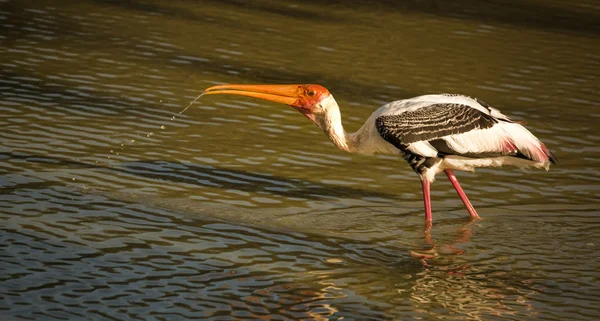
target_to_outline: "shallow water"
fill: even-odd
[[[593,1],[474,2],[466,0],[446,4],[424,1],[334,4],[317,1],[247,2],[237,1],[89,1],[0,1],[0,313],[6,320],[230,320],[274,319],[344,320],[591,320],[600,313],[599,182],[598,86],[600,73],[599,6]],[[450,184],[441,175],[432,188],[434,223],[430,236],[424,233],[420,183],[404,161],[388,156],[364,157],[338,152],[320,131],[294,110],[266,102],[231,96],[204,96],[182,115],[177,114],[207,86],[222,83],[309,83],[326,85],[340,103],[346,128],[356,130],[374,109],[385,102],[427,93],[456,92],[478,97],[522,122],[555,152],[561,163],[547,172],[504,168],[457,174],[483,220],[471,222]],[[410,256],[411,251],[438,256],[422,262]]]

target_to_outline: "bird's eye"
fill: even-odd
[[[311,97],[315,95],[317,93],[313,90],[311,90],[307,92],[308,96],[312,96]]]

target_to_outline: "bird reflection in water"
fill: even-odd
[[[471,239],[476,220],[472,220],[459,226],[453,234],[451,242],[445,243],[438,241],[432,237],[431,226],[426,224],[424,231],[424,242],[430,247],[424,251],[410,250],[411,256],[423,264],[424,269],[415,274],[411,279],[413,284],[408,288],[401,289],[399,292],[406,294],[415,305],[415,311],[425,313],[434,318],[438,316],[442,318],[447,316],[451,313],[457,316],[465,316],[471,320],[484,320],[490,317],[524,316],[535,317],[536,310],[531,303],[531,297],[538,292],[527,285],[528,279],[520,280],[509,272],[501,271],[485,271],[478,265],[472,265],[459,258],[466,252],[460,248],[460,244],[468,243]],[[449,237],[449,233],[444,233],[445,237]]]
[[[437,243],[435,239],[433,239],[431,231],[432,225],[430,221],[425,222],[424,235],[424,242],[431,247],[428,249],[416,251],[411,250],[410,255],[421,262],[425,266],[430,266],[427,260],[431,260],[436,258],[439,256],[437,247]],[[472,229],[475,220],[470,220],[470,221],[460,226],[456,232],[457,236],[451,244],[444,244],[443,248],[444,248],[443,252],[456,255],[460,255],[464,253],[464,251],[456,246],[457,244],[469,242],[473,234]],[[467,269],[470,265],[466,265],[447,272],[452,273],[457,273],[461,270]]]

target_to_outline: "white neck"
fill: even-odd
[[[401,151],[393,145],[383,139],[376,128],[375,123],[373,118],[375,114],[373,114],[357,132],[351,133],[347,133],[343,127],[339,107],[331,95],[321,101],[316,111],[311,115],[313,120],[324,132],[329,137],[336,147],[347,152],[368,155],[379,153],[390,154],[397,154]]]
[[[335,146],[342,150],[349,152],[357,152],[353,137],[354,138],[355,134],[345,132],[342,124],[340,111],[338,105],[333,96],[330,96],[321,102],[323,113],[316,115],[315,121],[317,124],[331,140]]]

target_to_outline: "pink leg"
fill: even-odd
[[[473,218],[479,219],[480,217],[475,210],[473,206],[467,197],[465,193],[459,183],[456,177],[451,169],[445,169],[444,171],[453,186],[464,204],[470,215]]]
[[[423,179],[421,180],[422,186],[424,203],[425,211],[425,217],[428,225],[430,226],[432,221],[431,203],[430,198],[430,183],[427,179]]]
[[[425,232],[424,230],[425,238],[425,242],[431,245],[431,249],[424,252],[420,252],[410,251],[411,256],[415,258],[420,260],[424,266],[429,266],[426,260],[428,259],[432,259],[438,256],[435,250],[435,241],[431,237],[432,218],[430,196],[430,183],[425,179],[421,181],[422,185],[424,202],[425,208]]]

